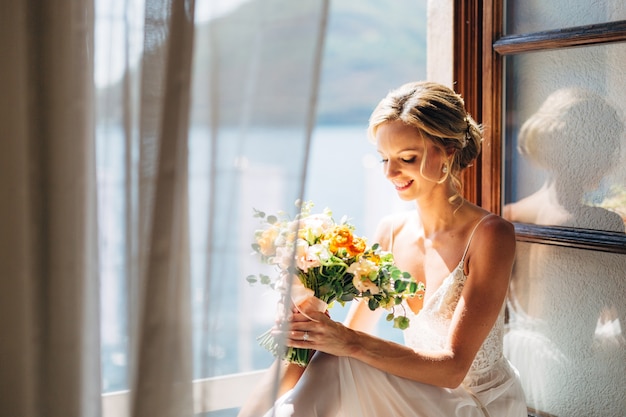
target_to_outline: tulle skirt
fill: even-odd
[[[523,392],[516,371],[511,367],[506,359],[502,358],[481,380],[481,384],[470,388],[461,386],[454,389],[442,388],[409,380],[386,373],[352,358],[337,357],[317,352],[296,386],[277,400],[273,409],[266,413],[265,417],[379,417],[383,416],[404,417],[450,417],[454,416],[465,417],[526,417],[527,413]]]

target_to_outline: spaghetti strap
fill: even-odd
[[[463,266],[464,264],[466,255],[475,232],[480,224],[488,217],[489,217],[494,214],[493,213],[489,213],[481,218],[476,224],[473,229],[468,240],[467,244],[460,262]]]

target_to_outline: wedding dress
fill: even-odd
[[[420,417],[472,417],[527,416],[525,401],[517,372],[503,355],[504,304],[497,320],[477,354],[470,369],[461,385],[455,389],[443,388],[395,376],[348,357],[338,357],[319,352],[315,354],[296,386],[277,400],[273,408],[266,413],[264,417]],[[436,350],[444,348],[450,323],[467,277],[464,272],[465,257],[477,224],[468,241],[465,251],[459,264],[425,303],[423,309],[416,315],[409,308],[410,327],[404,331],[405,344],[417,350]]]

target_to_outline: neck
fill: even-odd
[[[467,203],[459,199],[451,203],[449,199],[456,193],[448,187],[445,187],[445,192],[436,193],[439,195],[432,195],[422,200],[417,200],[416,203],[417,212],[426,237],[434,236],[438,233],[451,229],[458,220],[458,211],[462,210],[462,205]],[[458,207],[461,203],[461,208]]]

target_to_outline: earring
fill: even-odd
[[[448,171],[448,169],[446,165],[445,164],[442,168],[442,172],[445,173],[449,172]]]

